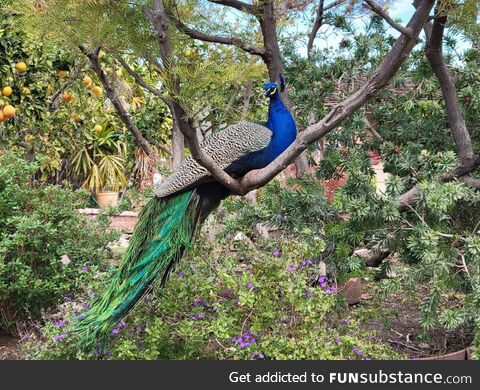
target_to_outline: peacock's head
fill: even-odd
[[[278,96],[278,87],[276,83],[274,82],[267,82],[269,83],[265,83],[263,87],[266,97],[271,98]]]

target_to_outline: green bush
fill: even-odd
[[[323,197],[322,187],[312,181],[302,180],[289,183],[296,189],[281,189],[275,182],[260,191],[258,205],[246,206],[241,199],[231,200],[223,205],[232,212],[228,212],[222,209],[207,223],[192,249],[178,266],[165,286],[155,291],[112,331],[110,341],[105,348],[103,358],[124,359],[360,359],[368,358],[381,359],[402,357],[385,345],[374,340],[353,322],[349,322],[337,309],[343,305],[342,298],[335,293],[336,282],[333,275],[325,276],[319,261],[326,244],[321,234],[323,220],[334,213]],[[76,335],[71,331],[75,316],[81,315],[81,308],[86,298],[78,295],[73,301],[61,305],[60,310],[42,330],[42,338],[34,337],[24,345],[27,356],[34,359],[92,359],[78,352]],[[254,224],[272,222],[278,228],[267,238],[254,233]],[[90,287],[97,291],[101,287],[100,276]],[[303,196],[307,188],[311,190],[307,196]],[[299,221],[295,225],[289,219]]]
[[[108,222],[106,218],[100,218],[91,222],[77,211],[88,201],[86,193],[56,186],[44,185],[36,186],[32,178],[39,166],[29,163],[14,153],[8,152],[0,157],[0,327],[16,334],[16,324],[26,320],[34,320],[40,318],[42,311],[54,305],[64,296],[78,290],[85,281],[83,275],[91,266],[100,264],[109,255],[108,244],[116,237],[116,233],[107,231]]]

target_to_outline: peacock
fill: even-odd
[[[81,349],[86,350],[95,346],[103,345],[112,330],[132,309],[149,290],[159,281],[163,284],[174,266],[178,263],[186,249],[191,246],[196,231],[209,214],[218,207],[221,201],[230,195],[229,190],[210,176],[208,171],[192,158],[186,158],[178,169],[161,183],[154,197],[145,205],[140,214],[128,247],[121,263],[108,288],[93,304],[76,326],[76,331],[81,334]],[[269,99],[268,120],[264,125],[245,121],[229,126],[224,130],[205,138],[201,146],[226,172],[235,177],[241,178],[249,171],[265,167],[283,152],[296,139],[296,127],[294,119],[282,101],[280,93],[285,87],[284,78],[280,76],[280,90],[276,82],[267,82],[263,87],[265,94]]]

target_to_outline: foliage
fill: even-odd
[[[108,245],[117,235],[113,232],[105,232],[109,222],[105,217],[92,222],[77,212],[86,202],[86,194],[50,185],[32,186],[32,174],[38,169],[38,165],[28,163],[20,156],[8,152],[0,157],[0,314],[0,327],[16,333],[16,328],[21,322],[40,318],[42,312],[56,304],[60,298],[76,291],[86,282],[81,267],[99,267],[109,254]]]
[[[199,237],[196,247],[176,270],[165,286],[146,298],[125,321],[112,330],[110,345],[105,352],[107,357],[121,359],[350,359],[399,357],[386,346],[374,341],[361,331],[355,329],[355,323],[349,325],[339,317],[336,307],[341,304],[341,298],[335,294],[335,278],[319,274],[321,268],[318,257],[326,245],[319,236],[312,246],[312,234],[305,232],[292,239],[294,230],[288,220],[290,213],[299,212],[313,200],[298,195],[305,189],[299,189],[295,196],[283,189],[278,197],[263,196],[257,207],[265,212],[255,222],[262,222],[267,214],[272,216],[282,209],[286,217],[276,221],[283,234],[267,239],[256,236],[254,242],[245,237],[253,233],[244,216],[235,217],[231,214],[227,230],[217,237],[218,243],[209,239],[210,232],[221,230],[226,213],[222,210],[208,225],[208,230]],[[72,308],[84,299],[80,297],[60,313],[61,317],[43,328],[44,338],[31,340],[25,344],[30,357],[37,359],[58,359],[89,358],[78,353],[74,334],[70,334]],[[329,208],[323,198],[323,206],[317,206],[314,216],[329,214]],[[285,209],[287,196],[299,203],[294,209]],[[305,226],[314,227],[313,218],[304,213]],[[267,194],[278,193],[277,183],[266,189]],[[306,183],[296,182],[298,188]],[[63,326],[57,325],[60,318]],[[285,234],[291,234],[286,241]]]

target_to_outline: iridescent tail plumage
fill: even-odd
[[[194,232],[201,216],[201,197],[197,194],[196,189],[166,198],[155,197],[149,201],[140,214],[127,250],[117,272],[106,291],[91,306],[84,317],[78,322],[75,330],[81,334],[81,343],[80,348],[84,351],[103,346],[108,336],[117,325],[133,308],[139,301],[154,285],[159,280],[164,282],[175,263],[179,261],[184,251],[191,243]]]

